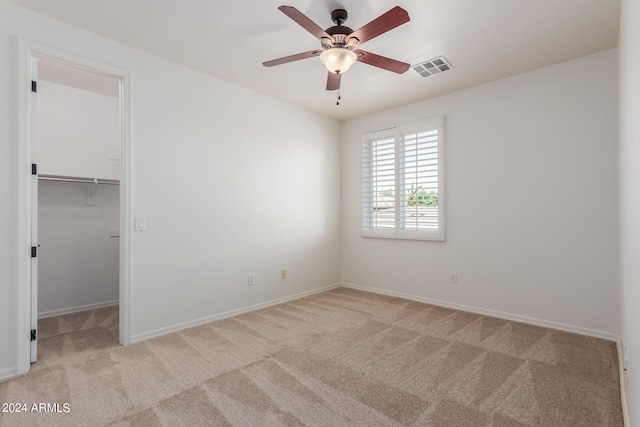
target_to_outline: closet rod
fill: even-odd
[[[90,178],[78,177],[71,177],[52,175],[39,175],[38,178],[39,180],[54,181],[70,182],[85,183],[94,183],[94,179]],[[119,185],[119,180],[103,179],[98,179],[96,183],[100,184],[115,185]]]

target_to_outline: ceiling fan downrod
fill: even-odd
[[[342,9],[336,9],[331,12],[331,19],[337,26],[341,26],[347,19],[348,15],[346,10]]]

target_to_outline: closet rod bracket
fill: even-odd
[[[86,204],[89,206],[95,206],[95,195],[98,183],[98,180],[94,178],[93,182],[91,184],[87,184],[87,197]]]

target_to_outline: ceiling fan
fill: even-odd
[[[340,88],[341,75],[348,70],[351,65],[357,61],[400,74],[406,72],[410,66],[409,64],[355,48],[359,45],[399,26],[410,20],[408,12],[401,7],[397,6],[355,31],[348,27],[342,25],[346,20],[348,15],[345,9],[337,9],[331,12],[331,19],[336,25],[324,30],[301,12],[292,6],[281,6],[277,8],[321,41],[321,48],[269,61],[263,63],[264,66],[269,67],[312,57],[319,56],[328,71],[326,90],[336,90]]]

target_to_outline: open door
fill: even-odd
[[[31,322],[30,341],[30,362],[34,364],[37,360],[37,335],[38,313],[38,205],[38,186],[37,163],[37,82],[38,66],[37,59],[32,57],[31,60],[31,78],[32,82],[31,99],[31,155],[32,163],[31,186],[31,282],[31,299],[30,306],[31,314],[30,318]]]
[[[18,202],[15,207],[18,239],[21,243],[16,251],[18,288],[16,294],[16,371],[19,376],[30,371],[30,364],[38,361],[38,320],[40,308],[38,286],[41,267],[39,242],[42,238],[39,225],[39,206],[42,202],[39,187],[39,180],[45,171],[40,167],[42,143],[38,130],[42,117],[37,116],[42,93],[38,93],[38,80],[42,74],[42,61],[37,59],[38,55],[58,60],[119,79],[119,129],[121,141],[122,177],[120,188],[120,208],[119,279],[120,311],[119,342],[123,345],[131,344],[130,309],[131,251],[131,234],[126,224],[132,224],[130,176],[132,170],[130,162],[131,118],[131,77],[128,71],[78,55],[20,39],[19,43],[19,81],[21,89],[19,95],[21,108],[19,116],[20,128],[19,161],[16,167],[16,179],[18,183]]]

